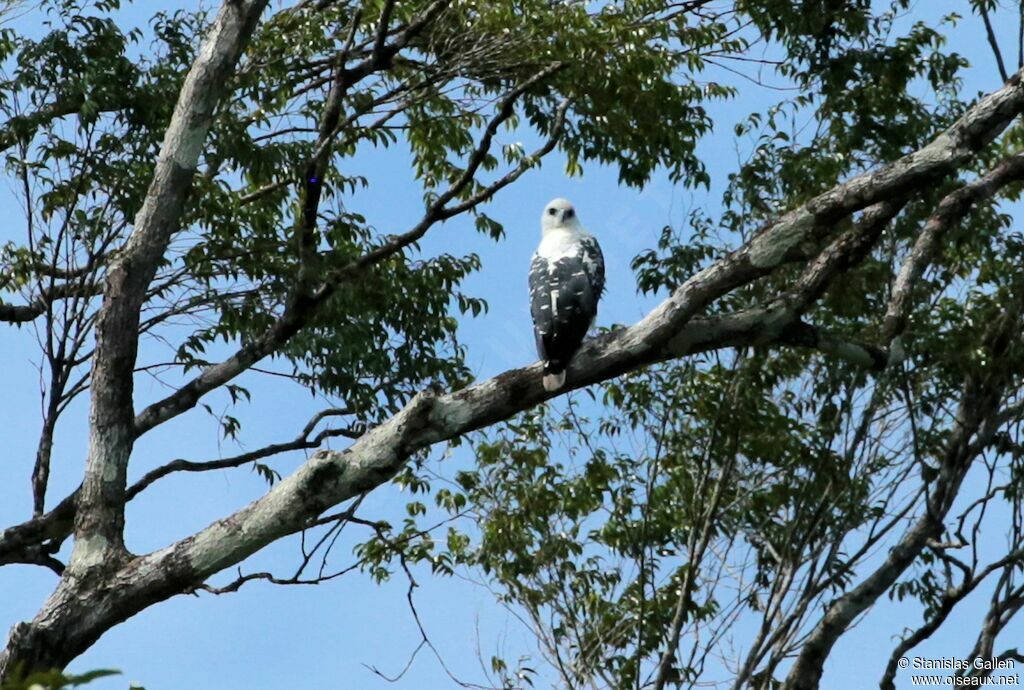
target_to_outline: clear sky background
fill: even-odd
[[[456,687],[434,657],[424,649],[404,678],[392,684],[377,677],[368,666],[395,675],[404,665],[421,639],[405,600],[408,583],[402,575],[382,586],[357,572],[317,587],[279,587],[255,581],[228,596],[181,596],[153,607],[108,633],[70,669],[120,668],[124,675],[89,685],[96,690],[123,690],[131,679],[151,690],[190,688],[228,690],[278,690],[297,687],[430,690]],[[540,210],[553,196],[566,196],[576,204],[582,223],[602,241],[610,283],[598,323],[633,323],[658,301],[637,296],[629,262],[638,252],[654,246],[663,225],[680,225],[695,207],[717,216],[724,180],[750,146],[734,137],[732,124],[786,95],[741,79],[738,98],[709,107],[716,126],[699,150],[713,178],[712,193],[684,190],[658,175],[643,192],[618,186],[614,170],[587,165],[583,179],[565,177],[563,161],[554,155],[491,203],[487,212],[505,224],[508,238],[497,245],[476,233],[469,220],[457,219],[433,230],[422,248],[426,254],[479,252],[484,268],[465,283],[468,292],[489,300],[489,313],[462,322],[460,332],[473,372],[482,378],[535,360],[525,285],[529,258],[538,240]],[[416,603],[424,625],[449,669],[464,681],[485,682],[480,662],[501,653],[512,662],[521,654],[537,654],[530,634],[479,585],[417,572]],[[200,528],[266,492],[265,482],[246,468],[193,476],[177,475],[161,481],[128,507],[129,548],[137,552],[153,550]],[[19,523],[31,514],[29,476],[40,422],[34,329],[1,327],[0,344],[4,392],[0,399],[5,483],[0,484],[0,524]],[[864,661],[886,658],[903,628],[920,620],[916,606],[883,603],[855,630],[844,637],[829,661],[822,687],[852,690],[877,685],[877,663],[864,675]],[[422,212],[421,195],[401,151],[375,151],[357,159],[355,172],[386,183],[357,193],[349,206],[366,213],[382,232],[408,228]],[[305,393],[266,377],[248,375],[239,382],[252,389],[254,402],[231,411],[242,419],[245,449],[291,438],[323,404]],[[239,449],[218,439],[218,430],[201,411],[191,412],[146,435],[133,454],[132,477],[177,457],[199,460],[231,455]],[[0,569],[0,630],[33,616],[57,581],[51,573],[36,567],[8,566]],[[57,440],[49,506],[80,482],[86,449],[85,396],[66,417]],[[1000,82],[978,18],[967,15],[950,39],[954,49],[972,59],[965,93],[997,89]],[[981,610],[976,605],[959,613],[963,625],[941,633],[916,653],[931,657],[960,655],[973,643]],[[271,570],[286,576],[297,564],[298,542],[291,538],[273,545],[244,564],[243,571]],[[361,514],[373,518],[401,516],[408,496],[387,485],[370,495]],[[0,241],[21,237],[23,213],[8,190],[0,187]],[[125,24],[143,25],[155,9],[195,8],[195,1],[139,2],[121,12]],[[930,19],[955,7],[966,15],[965,3],[920,1],[905,20]],[[347,542],[334,550],[332,565],[352,563],[351,545],[366,535],[352,526]],[[140,380],[138,407],[164,391],[158,381]],[[272,465],[285,476],[303,461],[301,453],[273,459]],[[27,15],[16,22],[20,31],[40,33],[39,17]],[[765,69],[764,82],[782,87],[786,83]],[[1022,633],[1019,623],[1004,632],[1004,641]],[[1010,36],[1016,26],[1001,27]]]

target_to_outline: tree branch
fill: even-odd
[[[1024,556],[1024,549],[1016,549],[1005,557],[991,564],[976,575],[968,571],[960,585],[945,592],[937,609],[925,623],[898,644],[891,655],[882,678],[879,684],[880,690],[895,690],[895,678],[900,658],[905,656],[912,649],[931,636],[945,621],[956,606],[973,591],[996,569],[1018,567]],[[937,555],[941,549],[936,549]]]
[[[345,428],[330,428],[322,431],[314,437],[309,437],[318,423],[328,416],[349,415],[351,411],[344,409],[328,409],[316,414],[299,434],[292,441],[273,444],[251,451],[219,460],[199,462],[177,459],[147,473],[129,488],[126,494],[126,500],[130,501],[156,481],[175,472],[200,472],[231,468],[285,452],[318,448],[326,439],[338,436],[356,440],[363,432]]]
[[[49,104],[45,105],[26,115],[16,115],[0,126],[0,153],[23,141],[29,141],[39,126],[79,112],[86,101],[84,94],[68,94]],[[130,108],[131,101],[116,91],[108,92],[104,90],[95,94],[102,99],[115,94],[124,99],[102,100],[96,104],[97,112],[115,112]]]
[[[939,249],[946,233],[961,220],[977,203],[991,198],[1009,183],[1024,179],[1024,154],[1016,154],[1005,159],[986,174],[952,192],[942,199],[936,210],[928,219],[901,267],[895,280],[886,314],[883,321],[881,341],[888,344],[904,331],[912,303],[911,299],[914,287]]]
[[[991,23],[988,11],[983,3],[977,5],[980,11],[986,31],[987,39],[995,57],[1000,78],[1005,82],[1008,78],[1008,74],[1004,62],[1002,54]]]
[[[25,305],[11,305],[0,301],[0,322],[17,323],[23,323],[32,321],[46,312],[49,305],[58,300],[80,297],[89,297],[99,295],[101,290],[99,285],[85,284],[61,283],[43,291],[40,295]]]

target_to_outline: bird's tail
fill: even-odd
[[[557,391],[565,384],[566,376],[565,370],[556,374],[545,374],[543,378],[543,385],[546,391],[551,392]]]
[[[564,366],[561,362],[553,361],[545,361],[544,371],[543,384],[546,391],[551,392],[557,391],[565,384],[566,378],[566,374]]]

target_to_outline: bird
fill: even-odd
[[[605,280],[604,258],[598,241],[584,229],[572,204],[564,198],[557,198],[546,204],[541,217],[542,238],[532,258],[529,274],[530,304],[538,355],[544,364],[543,386],[547,392],[557,391],[565,384],[567,367],[596,318],[598,302],[604,290]]]

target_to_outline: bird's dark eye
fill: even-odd
[[[565,216],[568,218],[572,218],[574,215],[574,210],[570,209],[566,211]]]
[[[551,208],[549,209],[548,210],[548,214],[553,216],[556,215],[556,209],[552,208]]]

